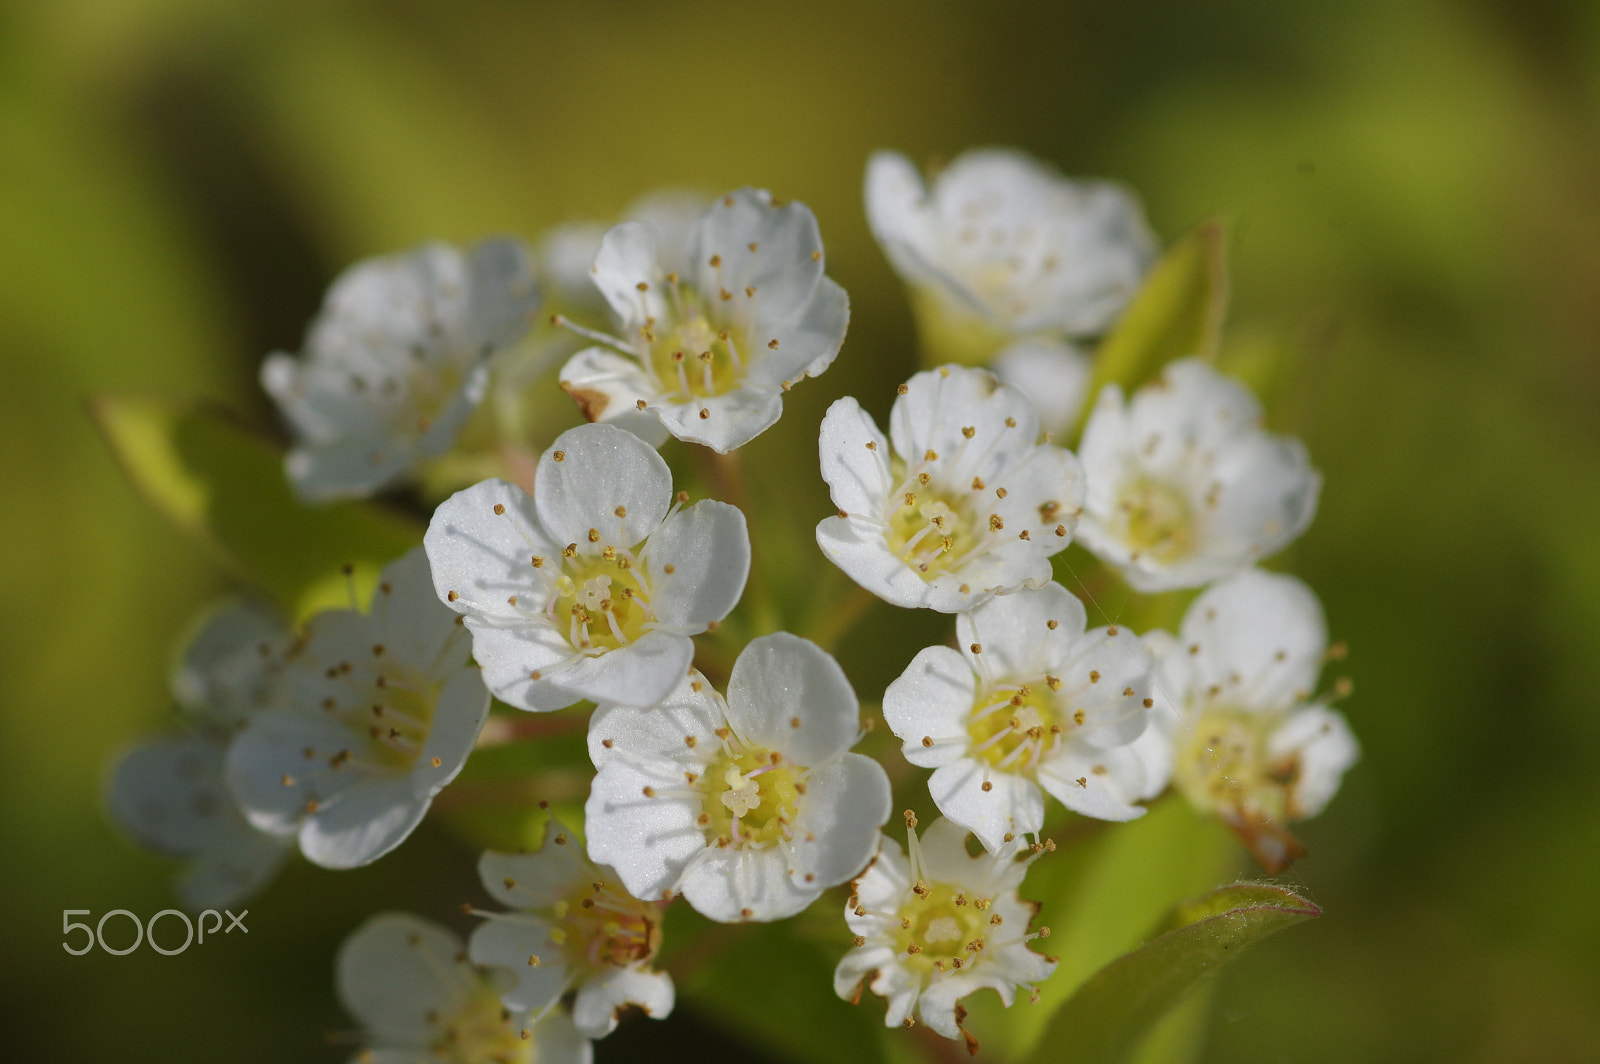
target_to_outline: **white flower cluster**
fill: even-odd
[[[906,847],[881,832],[893,806],[889,772],[853,748],[871,724],[844,669],[821,645],[768,624],[770,601],[734,619],[753,567],[750,526],[738,505],[679,492],[661,447],[671,437],[709,448],[708,469],[777,422],[789,387],[826,369],[841,349],[850,311],[845,291],[826,276],[819,227],[807,207],[746,188],[708,202],[684,194],[644,201],[611,230],[565,229],[545,239],[541,281],[563,307],[610,315],[603,329],[555,318],[595,344],[570,355],[559,379],[587,420],[502,470],[438,503],[418,549],[383,570],[369,610],[328,610],[293,628],[250,606],[220,612],[195,637],[172,686],[194,733],[135,749],[114,775],[112,809],[137,838],[192,861],[182,889],[191,904],[215,903],[259,887],[294,842],[318,866],[350,869],[400,845],[477,745],[494,696],[503,705],[494,743],[531,718],[588,702],[589,785],[531,852],[483,852],[478,875],[495,902],[465,947],[449,932],[408,915],[379,915],[347,939],[338,959],[340,993],[370,1041],[360,1060],[585,1060],[629,1005],[663,1018],[676,1003],[673,978],[656,968],[665,910],[675,899],[724,924],[784,920],[851,882],[845,917],[855,941],[833,977],[840,996],[883,995],[889,1026],[918,1023],[975,1047],[961,999],[989,987],[1008,1005],[1057,966],[1030,948],[1039,906],[1019,894],[1028,865],[1051,850],[1052,806],[1102,821],[1130,821],[1170,785],[1223,820],[1275,871],[1302,851],[1285,824],[1320,812],[1358,752],[1347,724],[1315,690],[1329,648],[1319,603],[1300,581],[1252,568],[1296,538],[1313,517],[1321,482],[1298,441],[1268,433],[1250,392],[1198,359],[1176,360],[1130,398],[1109,384],[1071,452],[1057,442],[1083,408],[1089,358],[1074,345],[1106,333],[1137,289],[1156,248],[1131,194],[1110,184],[1069,181],[1014,151],[960,157],[927,187],[902,156],[875,155],[866,178],[870,225],[917,299],[926,346],[952,358],[901,384],[884,433],[853,396],[836,399],[821,422],[817,456],[836,512],[815,526],[816,546],[863,590],[895,606],[953,614],[954,644],[924,647],[882,693],[882,715],[942,816],[919,838],[908,810]],[[487,385],[491,355],[519,338],[539,297],[520,245],[491,240],[464,256],[440,245],[355,267],[336,283],[298,361],[275,354],[262,378],[298,431],[288,471],[307,500],[373,492],[444,452]],[[1057,577],[1057,559],[1074,541],[1141,595],[1202,588],[1175,635],[1098,622]]]

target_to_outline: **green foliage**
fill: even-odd
[[[1064,1059],[1092,1064],[1112,1064],[1129,1059],[1153,1024],[1197,983],[1213,975],[1248,946],[1280,930],[1320,915],[1318,907],[1287,889],[1267,884],[1243,883],[1221,889],[1179,907],[1170,915],[1169,930],[1097,972],[1054,1016],[1029,1064],[1047,1064]]]
[[[307,509],[293,497],[283,472],[280,453],[218,410],[198,403],[131,397],[100,396],[90,400],[90,414],[135,488],[176,526],[203,544],[219,561],[299,617],[323,608],[349,605],[350,590],[341,571],[348,564],[359,587],[369,588],[381,566],[420,542],[421,528],[373,505],[346,503]]]

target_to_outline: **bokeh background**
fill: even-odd
[[[1293,356],[1269,394],[1275,425],[1304,436],[1327,481],[1320,512],[1292,559],[1350,646],[1348,713],[1366,752],[1327,814],[1303,827],[1313,854],[1291,873],[1326,915],[1266,943],[1222,975],[1198,1057],[1205,1061],[1600,1061],[1600,293],[1600,7],[1562,0],[1120,3],[493,3],[64,0],[0,5],[0,661],[1,1056],[13,1061],[339,1060],[349,1049],[324,1038],[349,1026],[331,997],[331,949],[367,912],[394,905],[438,916],[477,891],[459,845],[428,829],[375,867],[335,877],[297,865],[251,907],[250,934],[180,955],[66,956],[56,920],[64,908],[153,912],[168,905],[170,864],[135,850],[105,823],[99,791],[110,757],[168,717],[164,675],[173,640],[194,609],[230,583],[132,493],[83,413],[84,396],[98,391],[206,395],[271,429],[254,373],[268,349],[295,347],[330,278],[352,260],[437,237],[460,241],[615,213],[657,185],[764,186],[812,205],[827,241],[830,273],[852,293],[852,333],[834,370],[795,392],[783,428],[799,442],[833,396],[864,388],[877,412],[915,360],[909,307],[865,225],[858,191],[867,154],[890,146],[926,161],[981,144],[1018,145],[1075,173],[1115,176],[1137,187],[1164,239],[1216,214],[1232,220],[1234,294],[1227,344],[1238,357]],[[702,1057],[716,1024],[688,1009],[673,1040]],[[603,1061],[665,1051],[637,1037],[601,1045]]]

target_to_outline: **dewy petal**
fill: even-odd
[[[821,890],[800,889],[788,876],[789,858],[782,845],[760,850],[731,846],[724,849],[713,848],[704,850],[704,857],[689,865],[679,886],[685,898],[696,911],[713,920],[728,923],[750,920],[762,922],[786,918],[799,912],[817,898]]]
[[[815,217],[807,206],[794,200],[775,208],[770,193],[745,187],[725,196],[709,208],[694,232],[691,257],[699,290],[713,293],[721,289],[740,294],[750,287],[756,291],[751,300],[757,307],[801,308],[808,303],[823,274],[822,243]],[[710,265],[715,256],[719,265]]]
[[[1006,834],[1036,834],[1043,828],[1044,802],[1039,787],[1030,780],[1008,772],[989,770],[975,758],[963,757],[935,770],[927,782],[930,795],[943,816],[975,834],[991,852],[1000,850]],[[982,787],[986,782],[990,785],[986,792]]]
[[[818,766],[850,748],[860,732],[859,702],[844,672],[833,657],[812,642],[786,632],[777,632],[751,641],[736,659],[728,682],[727,717],[735,732],[748,743],[782,752],[790,760],[804,766]]]
[[[777,422],[782,412],[782,393],[774,386],[768,390],[752,387],[742,387],[720,395],[685,402],[651,407],[667,431],[676,438],[706,446],[719,453],[727,453],[742,446]]]
[[[590,271],[595,283],[629,333],[641,327],[650,318],[662,318],[668,306],[663,293],[662,272],[657,262],[657,235],[651,226],[639,222],[625,222],[607,231]]]
[[[653,592],[651,607],[660,624],[686,635],[704,631],[708,624],[725,618],[741,597],[750,568],[750,547],[746,520],[739,508],[714,500],[704,500],[669,516],[651,538],[647,556]]]
[[[586,699],[594,702],[637,707],[651,706],[666,697],[690,666],[694,650],[691,638],[654,630],[627,645],[610,650],[601,655],[579,657],[549,670],[546,677],[552,685],[562,688],[576,696],[572,700]]]
[[[635,964],[624,967],[606,965],[598,976],[584,981],[578,991],[573,1004],[572,1019],[579,1031],[588,1038],[602,1038],[617,1027],[617,1012],[629,1005],[637,1005],[649,1016],[659,1019],[669,1015],[675,1003],[675,991],[671,976],[663,972],[645,971]]]
[[[792,384],[804,378],[819,375],[829,367],[841,348],[849,323],[849,300],[845,290],[829,278],[822,277],[811,299],[798,313],[790,313],[784,322],[768,323],[760,313],[765,307],[760,308],[750,330],[757,344],[777,340],[779,344],[750,368],[749,377],[751,384],[765,388],[780,388],[786,383]]]
[[[1074,645],[1083,639],[1087,616],[1083,604],[1063,586],[1052,582],[1038,589],[1025,589],[988,602],[956,618],[957,646],[969,649],[972,644],[981,645],[984,664],[993,676],[1019,679],[1055,671],[1074,657]]]
[[[425,1045],[432,1039],[429,1015],[449,1015],[471,992],[478,977],[466,962],[461,941],[446,929],[408,914],[386,913],[371,918],[341,943],[336,962],[336,984],[343,1007],[380,1042]]]
[[[1042,766],[1038,773],[1038,783],[1066,807],[1083,815],[1110,821],[1126,821],[1144,815],[1144,807],[1132,804],[1148,792],[1148,779],[1144,761],[1131,745],[1099,750],[1069,746]]]
[[[599,542],[629,548],[651,535],[662,522],[672,498],[672,473],[656,451],[630,433],[609,425],[580,425],[561,434],[541,459],[535,481],[535,504],[540,524],[558,543],[588,543],[590,530],[598,530]]]
[[[813,898],[826,888],[845,882],[861,871],[876,850],[879,830],[891,812],[891,796],[887,774],[875,760],[860,754],[848,753],[811,773],[807,782],[807,800],[797,819],[789,873],[797,889],[812,892]]]
[[[1065,435],[1076,422],[1086,399],[1092,375],[1091,361],[1080,348],[1070,342],[1043,338],[1028,338],[1010,344],[997,355],[992,364],[993,370],[1002,382],[1018,390],[1029,398],[1039,418],[1042,429],[1053,436]]]
[[[855,398],[846,396],[831,404],[823,419],[819,435],[819,454],[822,477],[829,486],[831,500],[838,509],[854,515],[877,515],[895,484],[889,465],[890,459],[888,442]]]
[[[1189,681],[1194,691],[1204,691],[1214,684],[1222,688],[1230,702],[1245,710],[1270,711],[1285,708],[1311,697],[1328,639],[1320,603],[1308,587],[1292,576],[1249,570],[1206,591],[1191,605],[1179,633],[1183,649],[1199,647],[1188,654]]]
[[[531,557],[557,559],[566,540],[556,544],[544,531],[536,515],[534,501],[517,486],[501,480],[486,480],[455,494],[436,509],[423,539],[437,596],[453,609],[490,625],[522,625],[525,616],[506,602],[510,595],[529,592],[536,586]],[[476,652],[481,664],[487,664],[481,651]],[[491,688],[500,693],[491,680]]]
[[[923,768],[938,768],[962,757],[968,742],[967,730],[976,695],[976,676],[961,654],[949,647],[937,646],[922,649],[899,677],[890,683],[883,696],[882,711],[889,728],[903,740],[902,753],[910,763]]]
[[[889,436],[896,453],[913,460],[929,449],[962,455],[948,476],[954,483],[962,483],[977,475],[987,479],[1015,465],[1036,446],[1039,433],[1037,417],[1026,395],[1002,385],[991,372],[963,367],[950,366],[913,375],[891,408]],[[970,426],[976,431],[973,439],[965,440],[961,429]]]

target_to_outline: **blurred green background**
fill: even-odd
[[[60,950],[60,909],[165,908],[171,865],[133,849],[104,821],[99,790],[110,757],[166,719],[165,665],[179,627],[227,581],[129,490],[82,410],[91,391],[208,395],[270,428],[254,373],[268,349],[296,347],[329,279],[351,260],[436,237],[460,241],[615,213],[657,185],[767,186],[816,210],[831,272],[852,293],[852,333],[834,370],[794,392],[777,441],[800,449],[830,399],[854,391],[878,414],[914,361],[908,304],[866,229],[858,192],[867,153],[892,146],[924,161],[982,144],[1016,144],[1074,173],[1115,176],[1137,187],[1164,239],[1218,213],[1233,220],[1231,353],[1296,359],[1268,394],[1277,427],[1302,434],[1327,479],[1320,514],[1293,557],[1350,649],[1348,714],[1366,752],[1327,814],[1303,827],[1313,854],[1290,873],[1326,914],[1262,946],[1223,975],[1199,1057],[1206,1061],[1600,1061],[1600,489],[1600,8],[1557,0],[1287,4],[1256,0],[1090,3],[240,3],[235,0],[67,1],[0,5],[0,550],[0,647],[0,899],[5,917],[0,1054],[13,1061],[340,1059],[323,1034],[348,1028],[330,993],[333,945],[371,910],[396,905],[439,917],[476,892],[469,858],[443,833],[427,830],[378,865],[336,877],[297,865],[251,905],[250,932],[182,955],[68,956]],[[904,662],[860,662],[842,655],[870,699]],[[648,1041],[602,1043],[602,1059],[627,1059]],[[806,500],[823,498],[809,466],[794,471]]]

